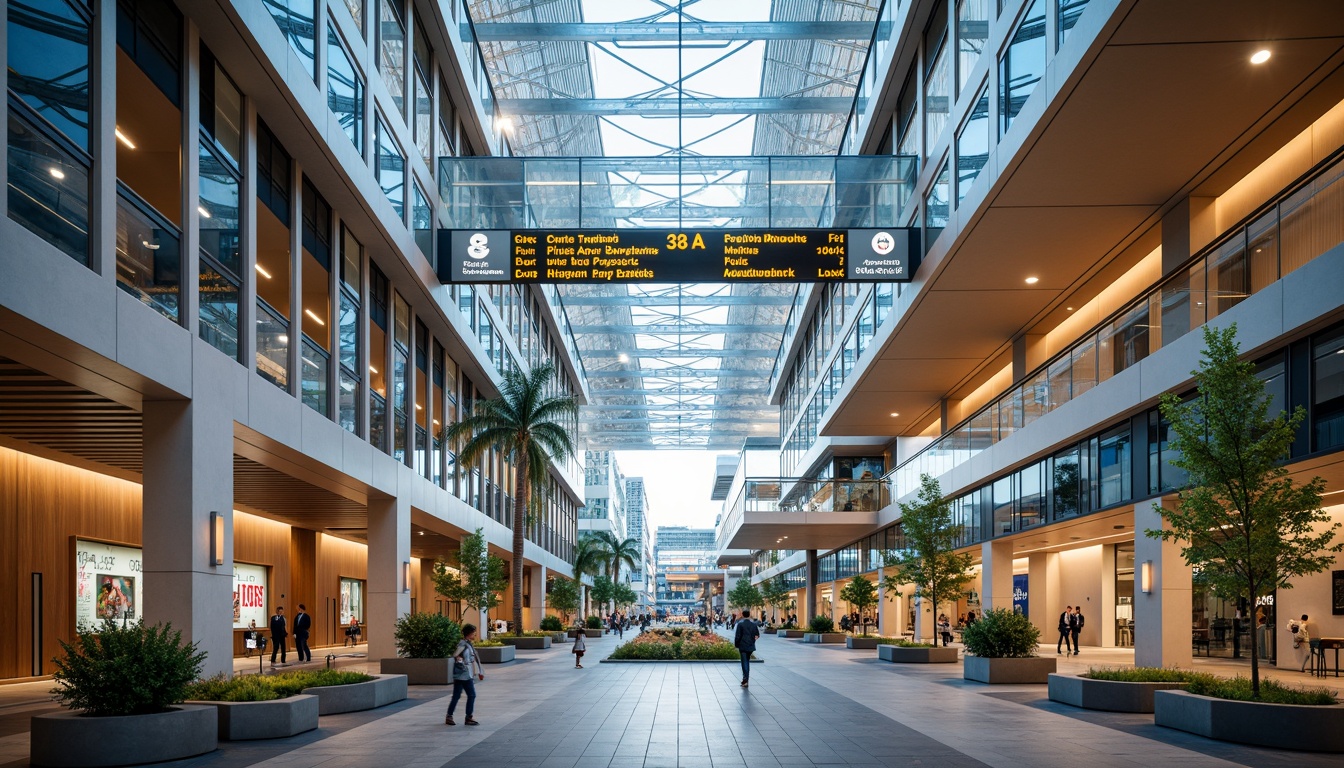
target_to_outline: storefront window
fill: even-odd
[[[1344,331],[1338,331],[1315,341],[1313,348],[1313,359],[1312,420],[1315,451],[1324,451],[1344,446]]]
[[[1133,646],[1135,633],[1134,610],[1135,562],[1135,550],[1133,544],[1116,545],[1115,556],[1115,594],[1116,646]]]
[[[350,626],[353,620],[362,626],[365,622],[364,613],[364,599],[365,584],[363,580],[341,577],[339,585],[339,622],[344,627]]]

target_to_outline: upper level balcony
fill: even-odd
[[[828,549],[841,546],[873,530],[877,525],[879,511],[890,504],[889,484],[882,480],[820,480],[804,478],[747,478],[724,516],[716,533],[719,550],[738,549]]]

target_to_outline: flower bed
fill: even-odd
[[[702,634],[693,630],[654,630],[642,633],[628,642],[617,647],[610,658],[614,660],[639,660],[662,661],[692,660],[697,661],[726,660],[739,660],[739,653],[729,640],[711,632]]]
[[[268,701],[298,695],[306,688],[354,684],[374,680],[372,676],[357,672],[330,670],[302,670],[269,675],[247,675],[230,678],[218,676],[194,683],[189,688],[188,699],[199,701],[230,702],[251,702]]]
[[[933,644],[910,641],[903,638],[891,637],[880,637],[876,639],[878,645],[892,645],[904,648],[934,648]]]

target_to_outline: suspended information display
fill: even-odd
[[[917,228],[862,229],[703,229],[665,230],[643,229],[591,230],[439,230],[437,245],[438,277],[445,283],[716,283],[749,282],[910,281],[920,252]]]

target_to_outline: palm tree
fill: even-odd
[[[608,575],[614,584],[619,583],[619,575],[620,569],[623,564],[634,570],[641,557],[641,542],[633,538],[618,539],[615,535],[607,531],[596,531],[590,535],[597,543],[608,571]]]
[[[589,592],[582,582],[583,575],[596,576],[604,570],[606,559],[601,546],[592,535],[585,535],[580,537],[575,547],[573,567],[575,579],[583,589],[583,602],[584,619],[590,611],[588,604]]]
[[[572,397],[548,395],[548,389],[557,371],[549,360],[528,373],[512,370],[504,374],[500,397],[476,403],[473,413],[443,430],[442,439],[450,445],[461,445],[455,465],[458,472],[473,465],[492,449],[500,450],[515,469],[515,492],[513,501],[512,550],[513,621],[515,634],[523,634],[522,608],[523,564],[526,522],[534,487],[544,487],[548,476],[549,463],[564,460],[574,455],[574,442],[564,423],[577,418],[577,405]]]

